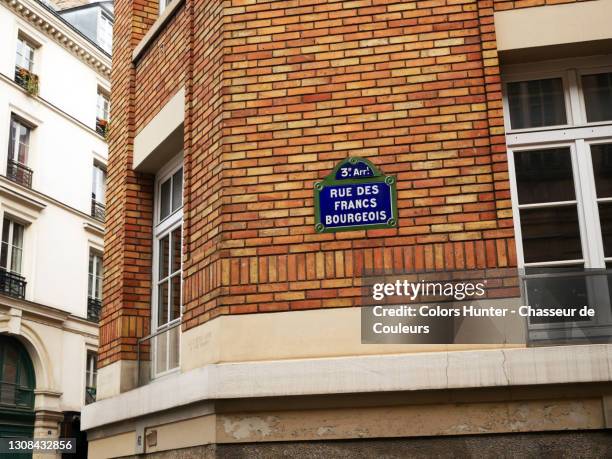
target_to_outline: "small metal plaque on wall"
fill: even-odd
[[[324,180],[315,183],[314,188],[315,218],[315,230],[319,233],[353,230],[388,228],[396,227],[398,219],[396,181],[395,177],[382,174],[369,160],[357,157],[349,157],[338,164]]]

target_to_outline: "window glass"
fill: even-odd
[[[570,151],[569,147],[547,149],[515,152],[514,156],[519,204],[527,204],[566,201],[574,200],[575,196]]]
[[[97,202],[103,204],[105,203],[106,175],[106,172],[100,165],[94,164],[93,168],[92,191],[92,198]]]
[[[169,286],[169,282],[170,281],[166,280],[159,284],[158,289],[158,326],[161,326],[169,322],[168,306]]]
[[[599,212],[599,216],[602,234],[604,250],[604,257],[612,257],[612,202],[603,202],[598,204]]]
[[[34,46],[32,45],[26,40],[20,37],[18,38],[16,54],[16,66],[26,69],[31,72],[33,71],[34,51]]]
[[[612,73],[599,73],[601,74],[587,75],[582,76],[582,87],[585,103],[587,119],[588,122],[596,122],[612,120]]]
[[[87,351],[86,376],[86,404],[92,403],[96,401],[97,383],[97,354],[92,351]]]
[[[162,183],[160,189],[160,220],[164,219],[170,214],[171,204],[171,179],[169,179]]]
[[[172,231],[172,272],[173,274],[181,270],[181,226]]]
[[[169,266],[169,237],[168,235],[164,237],[159,241],[159,280],[166,278],[169,274],[168,270]]]
[[[10,221],[5,218],[3,222],[2,233],[2,239],[0,251],[0,264],[2,268],[6,269],[8,262],[9,245],[8,243],[9,239],[10,225]]]
[[[30,133],[31,129],[20,121],[20,120],[13,116],[11,119],[11,126],[9,148],[9,160],[25,165],[27,164],[27,162],[29,147]]]
[[[109,112],[110,114],[110,102],[108,96],[99,90],[97,100],[97,118],[103,120],[109,121],[110,119]]]
[[[597,196],[599,198],[612,197],[612,143],[606,144],[593,144],[590,146],[594,172]]]
[[[173,175],[172,180],[172,212],[178,210],[182,205],[182,200],[183,178],[183,170],[182,168]]]
[[[4,218],[2,232],[2,244],[0,250],[0,257],[1,267],[7,270],[20,274],[22,266],[23,238],[24,226],[7,218]]]
[[[567,123],[563,85],[562,78],[547,79],[508,83],[507,88],[511,127],[513,129],[536,128],[546,126],[563,125]]]
[[[180,317],[181,297],[181,279],[180,275],[176,275],[171,278],[171,295],[170,316],[169,320],[173,320]]]
[[[579,226],[576,205],[541,208],[520,209],[520,214],[524,259],[525,263],[530,263],[582,259],[582,255]]]
[[[90,251],[89,258],[89,271],[88,294],[90,298],[100,300],[102,299],[103,275],[103,259],[102,255],[92,251]]]
[[[22,225],[12,222],[13,227],[11,267],[11,271],[18,273],[21,273],[22,259],[23,235],[24,228]]]

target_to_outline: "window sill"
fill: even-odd
[[[154,40],[164,28],[168,22],[172,19],[179,8],[184,4],[185,0],[173,0],[165,9],[164,11],[153,24],[149,30],[141,40],[134,50],[132,56],[132,62],[136,64]]]

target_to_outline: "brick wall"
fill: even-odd
[[[145,335],[149,326],[150,309],[152,190],[152,178],[135,174],[131,169],[134,128],[134,100],[135,72],[131,62],[132,51],[155,20],[157,6],[151,2],[140,0],[114,2],[116,18],[114,30],[111,104],[113,108],[109,139],[108,183],[104,263],[105,267],[105,277],[103,306],[100,324],[100,344],[99,353],[100,365],[104,366],[117,360],[136,358],[136,343],[138,338]]]
[[[216,229],[194,220],[191,226],[185,283],[185,325],[187,329],[220,314],[351,306],[359,303],[361,273],[368,268],[392,268],[413,271],[505,267],[516,265],[504,145],[499,76],[494,43],[491,2],[322,1],[318,2],[234,2],[225,10],[225,47],[222,164],[219,179],[223,184],[221,223]],[[397,175],[400,224],[397,229],[316,235],[313,228],[313,183],[327,174],[338,161],[350,155],[367,156],[386,173]],[[210,203],[192,195],[192,214],[207,213]],[[216,258],[205,255],[212,231],[218,231]]]
[[[500,79],[493,26],[493,10],[555,2],[448,0],[410,1],[390,0],[227,1],[187,0],[135,66],[131,62],[131,50],[153,21],[157,5],[117,0],[109,180],[109,220],[106,256],[107,278],[102,326],[102,365],[134,357],[136,337],[148,334],[151,272],[151,178],[130,171],[132,138],[183,85],[188,96],[185,117],[184,330],[222,314],[250,313],[359,305],[360,276],[365,270],[381,268],[412,271],[514,267],[516,260],[503,128]],[[337,162],[350,155],[366,156],[387,174],[398,176],[399,227],[395,229],[314,234],[313,183],[327,175]],[[517,295],[516,279],[508,279],[495,293],[500,296]]]

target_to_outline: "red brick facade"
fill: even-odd
[[[516,261],[502,114],[501,89],[493,23],[493,8],[505,9],[563,2],[557,1],[380,0],[230,1],[186,0],[137,62],[132,64],[132,51],[156,17],[156,3],[116,0],[116,11],[106,255],[107,274],[101,337],[101,366],[120,359],[134,359],[136,340],[150,332],[152,177],[132,172],[131,150],[134,136],[183,85],[186,90],[185,134],[184,273],[184,329],[192,328],[218,315],[359,305],[361,272],[369,268],[392,268],[409,271],[514,267]],[[314,233],[313,183],[326,175],[337,162],[348,156],[367,156],[376,166],[398,178],[398,229],[321,234]],[[512,282],[497,294],[517,296]]]

